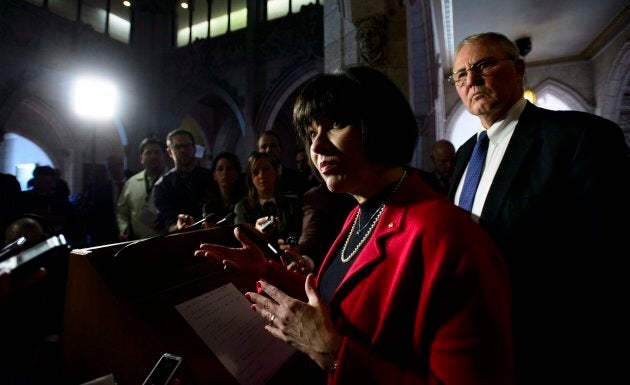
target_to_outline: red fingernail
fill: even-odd
[[[258,294],[262,293],[262,285],[261,281],[259,281],[257,282],[256,283],[257,292],[260,293]]]
[[[257,310],[256,311],[256,307],[257,306],[253,305],[250,307],[252,311],[256,312]]]
[[[247,293],[244,295],[247,300],[251,300],[251,296]]]

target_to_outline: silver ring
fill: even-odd
[[[276,317],[273,313],[270,319],[269,324],[270,326],[273,325]]]

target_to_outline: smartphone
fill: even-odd
[[[299,243],[299,238],[295,236],[291,235],[289,235],[285,240],[285,244],[288,245],[298,245]]]
[[[269,216],[269,219],[261,225],[261,232],[266,232],[269,227],[273,225],[276,219],[274,216]]]
[[[159,359],[143,383],[143,385],[168,385],[183,359],[179,356],[165,352]]]
[[[67,248],[69,247],[63,234],[59,234],[51,237],[42,242],[35,245],[15,255],[0,263],[0,269],[11,271],[15,270],[26,265],[32,264],[32,261],[52,250],[60,248]]]
[[[287,266],[292,262],[296,261],[296,258],[294,257],[290,254],[285,252],[279,248],[277,248],[273,245],[271,243],[267,243],[267,245],[268,249],[272,251],[273,255],[283,264],[281,265]]]

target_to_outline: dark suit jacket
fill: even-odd
[[[444,188],[437,176],[435,171],[431,171],[419,170],[420,175],[426,184],[427,183],[433,190],[447,196],[449,191]]]
[[[0,240],[4,246],[4,239],[6,228],[15,220],[20,216],[22,210],[21,195],[21,188],[18,180],[14,175],[8,174],[0,173]]]
[[[372,235],[352,261],[352,265],[335,292],[330,303],[330,314],[335,326],[344,336],[335,373],[327,379],[329,384],[391,384],[510,385],[513,380],[509,317],[509,286],[506,267],[494,243],[468,216],[422,182],[417,172],[411,171],[387,205]],[[350,214],[328,254],[318,275],[318,284],[343,245],[357,211],[358,206]],[[294,295],[304,295],[304,276],[297,282],[280,281],[288,275],[282,266],[271,264],[269,283],[284,283],[281,287]]]
[[[283,194],[288,195],[294,195],[301,201],[302,197],[304,193],[308,188],[308,178],[301,172],[295,169],[290,168],[283,166],[282,171],[280,178],[281,189]]]
[[[621,326],[622,300],[621,293],[628,293],[621,267],[629,255],[627,239],[629,235],[630,169],[629,151],[621,131],[614,123],[594,115],[571,111],[548,111],[528,103],[520,118],[489,191],[479,222],[492,236],[501,248],[510,269],[513,289],[513,307],[516,365],[521,383],[572,383],[578,380],[597,384],[613,373],[615,355],[607,346],[628,324]],[[474,136],[458,149],[454,177],[454,186],[460,182],[475,143]],[[449,197],[453,200],[456,189],[452,188]]]
[[[90,233],[92,245],[100,245],[118,242],[118,232],[117,223],[115,218],[114,185],[111,180],[107,180],[97,185],[94,189],[93,211],[90,215],[88,227]]]
[[[322,261],[333,242],[339,233],[346,219],[349,212],[357,205],[357,201],[349,194],[341,193],[334,193],[328,190],[325,184],[321,183],[319,185],[311,188],[305,192],[303,199],[303,219],[302,232],[299,241],[301,253],[310,257],[315,263],[315,267],[318,269]]]
[[[184,214],[191,215],[196,221],[202,218],[202,206],[204,202],[204,198],[208,192],[213,181],[212,173],[209,169],[197,165],[190,174],[173,168],[161,176],[154,186],[154,197],[158,220],[164,224],[167,228],[177,222],[177,218],[179,214]]]

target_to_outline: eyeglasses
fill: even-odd
[[[179,150],[188,149],[192,147],[194,145],[191,143],[187,143],[183,144],[173,144],[168,146],[173,150]]]
[[[473,64],[467,69],[461,70],[452,74],[447,78],[448,82],[452,84],[457,86],[461,86],[466,81],[468,76],[468,71],[478,76],[488,76],[495,67],[502,61],[512,61],[515,59],[505,58],[484,58]]]

